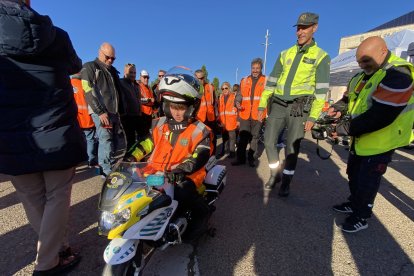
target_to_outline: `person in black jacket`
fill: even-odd
[[[120,129],[120,114],[124,113],[123,103],[121,91],[121,86],[118,74],[118,70],[113,66],[115,59],[115,48],[110,44],[106,42],[100,46],[98,53],[98,57],[93,61],[85,63],[81,71],[82,86],[85,92],[85,98],[91,110],[89,111],[95,124],[99,142],[98,149],[98,162],[102,170],[102,174],[105,178],[111,171],[112,164],[115,163],[114,154],[117,149],[118,143],[118,133]]]
[[[139,127],[141,122],[139,122],[141,113],[140,106],[140,93],[139,86],[136,82],[136,68],[134,64],[127,63],[124,68],[124,78],[120,79],[121,85],[121,91],[125,100],[125,114],[121,118],[122,126],[123,126],[127,142],[127,149],[130,149],[135,143],[140,132]]]
[[[73,266],[79,262],[81,256],[72,252],[68,244],[66,236],[72,185],[76,164],[87,160],[86,144],[77,121],[77,109],[69,76],[81,70],[81,61],[78,57],[66,32],[54,26],[48,16],[42,16],[21,1],[13,0],[0,1],[0,23],[2,35],[0,37],[0,115],[0,173],[10,175],[12,183],[22,203],[29,221],[31,225],[38,235],[38,241],[34,275],[40,275],[58,273]]]

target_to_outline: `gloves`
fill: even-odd
[[[184,171],[178,168],[174,168],[171,172],[166,173],[166,176],[169,181],[169,182],[174,183],[182,182],[185,179],[186,175]]]
[[[296,100],[292,103],[291,108],[290,116],[295,117],[302,117],[303,115],[303,102],[299,100]]]

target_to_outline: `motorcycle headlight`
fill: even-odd
[[[113,227],[113,225],[115,221],[115,215],[110,212],[106,211],[104,211],[101,213],[99,226],[101,232],[104,234],[108,234],[108,233]]]
[[[122,224],[123,224],[129,220],[131,216],[131,212],[130,208],[127,208],[115,214],[112,213],[107,211],[102,211],[99,225],[100,227],[100,231],[104,234],[108,234],[110,230],[111,230]]]

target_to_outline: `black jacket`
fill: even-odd
[[[95,60],[84,64],[81,73],[81,77],[83,81],[87,81],[92,90],[89,91],[85,88],[85,98],[93,113],[100,115],[104,113],[110,113],[115,114],[120,113],[121,115],[125,113],[123,106],[124,101],[121,94],[121,86],[118,74],[119,73],[114,66],[108,67],[97,58]]]
[[[124,105],[125,115],[130,116],[141,116],[140,97],[141,99],[140,90],[138,86],[139,85],[126,78],[122,78],[121,80],[120,78],[121,88],[121,94],[123,97],[124,101]]]
[[[40,15],[30,8],[21,5],[16,1],[7,1],[0,1],[0,24],[1,28],[0,41],[0,173],[18,175],[44,171],[65,169],[75,166],[87,158],[85,140],[77,121],[77,109],[69,76],[81,70],[81,61],[76,54],[68,35],[65,31],[53,26],[49,17]]]

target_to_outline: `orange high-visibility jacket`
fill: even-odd
[[[141,94],[141,112],[147,115],[150,115],[150,117],[153,113],[153,107],[154,103],[150,100],[154,100],[154,96],[153,93],[148,86],[145,85],[141,82],[139,82],[139,86]]]
[[[231,92],[228,96],[226,104],[224,101],[224,94],[221,95],[219,101],[219,109],[220,121],[223,125],[226,130],[229,131],[235,130],[237,127],[237,108],[234,106],[235,102],[235,94]]]
[[[84,91],[82,87],[81,79],[75,78],[71,78],[71,82],[73,89],[74,93],[74,97],[78,108],[78,112],[77,119],[81,128],[91,128],[95,126],[93,121],[88,111],[88,107],[87,103],[85,99],[85,95]]]
[[[174,148],[170,143],[171,132],[166,121],[166,117],[162,117],[157,120],[158,121],[152,131],[153,141],[155,147],[148,161],[151,167],[156,171],[169,171],[175,168],[187,158],[192,156],[200,142],[209,137],[210,139],[210,154],[212,154],[213,147],[212,142],[212,133],[210,129],[200,121],[197,121],[191,124],[181,133],[180,133]],[[202,168],[186,177],[190,178],[194,182],[197,188],[201,186],[206,175],[205,167]]]
[[[254,97],[252,102],[251,98],[251,94],[252,80],[251,76],[242,79],[240,85],[240,89],[242,97],[242,101],[241,103],[242,109],[239,113],[240,118],[247,120],[251,117],[252,119],[257,120],[258,118],[258,110],[260,99],[266,83],[266,77],[263,75],[261,75],[258,80],[255,87],[254,92]]]
[[[204,85],[204,92],[201,98],[201,101],[199,109],[197,113],[197,117],[200,121],[205,122],[207,121],[205,120],[211,121],[215,121],[216,117],[215,111],[214,108],[214,88],[212,84],[207,83],[205,84]]]

